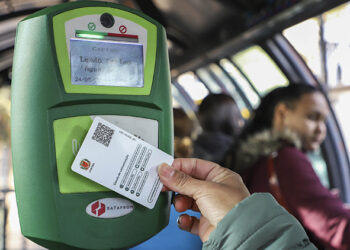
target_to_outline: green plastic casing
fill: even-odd
[[[89,1],[79,1],[59,5],[44,9],[26,18],[18,24],[13,69],[12,92],[12,152],[15,187],[21,230],[24,236],[41,245],[50,249],[123,249],[139,244],[156,234],[168,224],[170,208],[170,194],[162,192],[153,210],[134,203],[134,209],[131,213],[117,218],[103,219],[90,216],[84,211],[90,203],[103,198],[123,197],[72,172],[66,165],[74,160],[74,154],[60,153],[65,150],[65,140],[74,132],[66,121],[74,120],[78,128],[76,136],[81,144],[90,122],[85,119],[92,115],[113,115],[146,118],[158,122],[158,148],[169,154],[173,154],[173,131],[169,65],[164,28],[159,23],[139,12],[117,4]],[[69,55],[64,40],[64,22],[72,18],[91,14],[100,15],[107,11],[115,15],[119,15],[140,25],[148,31],[147,48],[144,70],[144,88],[136,88],[105,86],[74,86],[70,84]],[[63,172],[58,171],[58,165],[64,166]]]

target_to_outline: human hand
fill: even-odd
[[[158,172],[161,180],[164,185],[163,191],[167,190],[171,190],[179,193],[174,200],[175,209],[179,212],[185,212],[188,208],[201,213],[200,219],[185,214],[180,216],[178,223],[180,228],[190,232],[199,236],[204,243],[208,239],[210,234],[227,213],[239,202],[250,195],[240,176],[232,171],[212,162],[198,159],[182,158],[178,158],[173,161],[172,167],[164,163],[159,167]]]

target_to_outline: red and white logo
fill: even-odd
[[[95,200],[86,207],[86,213],[91,216],[98,218],[115,218],[120,217],[126,215],[130,213],[134,210],[134,206],[132,202],[128,200],[120,198],[105,198],[103,199]]]
[[[96,215],[99,216],[100,216],[105,213],[106,209],[106,207],[104,203],[97,201],[91,205],[91,212]]]
[[[80,165],[81,168],[85,170],[88,170],[91,164],[92,163],[88,160],[86,159],[82,159],[84,160],[81,160]]]

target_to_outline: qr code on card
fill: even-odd
[[[114,130],[107,126],[99,122],[94,133],[92,137],[92,140],[94,140],[106,146],[107,148],[109,145],[111,140],[114,133]]]

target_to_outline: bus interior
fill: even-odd
[[[198,124],[197,112],[198,106],[208,93],[224,93],[232,96],[236,102],[245,121],[249,120],[253,111],[259,104],[261,97],[278,86],[285,86],[292,82],[302,82],[321,87],[326,95],[331,114],[327,121],[327,136],[319,151],[309,155],[314,168],[326,188],[339,190],[339,196],[346,203],[350,203],[350,175],[349,171],[350,125],[347,110],[350,104],[350,74],[347,70],[350,65],[350,37],[346,27],[350,20],[350,2],[342,0],[232,0],[111,0],[109,1],[142,11],[163,25],[166,31],[170,65],[173,102],[173,107],[182,109],[196,126],[191,135],[194,139],[201,129]],[[0,188],[0,249],[37,249],[38,246],[21,236],[17,214],[11,164],[10,127],[10,99],[12,66],[16,27],[21,19],[43,8],[70,1],[66,0],[0,0]]]

